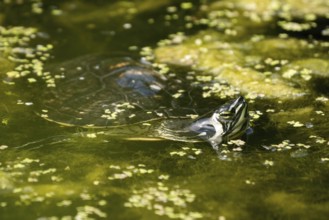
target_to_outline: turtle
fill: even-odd
[[[211,100],[202,98],[202,86],[191,79],[194,73],[190,71],[189,78],[185,72],[177,69],[177,73],[162,74],[149,63],[142,60],[125,56],[114,56],[86,55],[49,68],[55,79],[56,86],[45,89],[38,97],[41,108],[39,114],[46,119],[61,125],[97,129],[102,129],[106,134],[128,140],[170,140],[186,142],[208,142],[216,151],[222,142],[239,137],[249,129],[249,122],[248,105],[242,95],[219,106],[219,99]]]

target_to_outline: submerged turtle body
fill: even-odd
[[[44,94],[43,101],[43,105],[50,119],[62,124],[73,126],[92,127],[106,127],[130,124],[142,121],[146,121],[154,118],[154,111],[160,107],[157,101],[157,94],[163,89],[165,78],[153,71],[136,62],[129,58],[116,58],[102,59],[99,57],[85,57],[71,61],[51,70],[60,76],[54,89],[48,89]]]
[[[50,70],[57,76],[56,87],[47,89],[42,96],[42,115],[49,120],[64,125],[97,128],[106,128],[108,134],[125,137],[129,139],[140,138],[159,138],[190,142],[207,141],[216,147],[226,137],[231,139],[243,133],[248,127],[248,117],[247,102],[241,97],[215,110],[206,116],[207,112],[213,110],[203,103],[198,103],[202,98],[197,87],[193,86],[183,77],[161,75],[146,64],[127,57],[117,57],[87,56],[70,61]]]

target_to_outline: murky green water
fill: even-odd
[[[325,0],[315,0],[308,2],[296,0],[177,1],[173,0],[107,1],[47,1],[1,0],[0,5],[0,168],[0,219],[228,219],[327,219],[329,212],[329,125],[327,120],[329,112],[328,90],[329,82],[329,40],[329,3]],[[47,87],[59,86],[55,73],[47,74],[49,65],[60,67],[61,63],[81,56],[102,53],[112,55],[123,54],[136,58],[142,57],[152,63],[155,69],[164,74],[177,74],[181,79],[193,75],[193,84],[197,85],[198,99],[193,101],[211,108],[242,93],[249,103],[253,132],[242,146],[237,141],[224,144],[230,150],[226,153],[230,160],[220,160],[208,143],[184,143],[172,141],[131,141],[99,134],[99,130],[63,126],[46,120],[35,112],[41,112],[39,104]],[[178,89],[173,98],[182,94]]]

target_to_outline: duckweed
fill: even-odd
[[[294,149],[296,150],[303,149],[307,149],[311,147],[310,145],[302,144],[304,143],[300,143],[294,144],[296,143],[291,143],[291,141],[287,140],[285,140],[278,144],[273,144],[269,146],[264,146],[265,148],[277,151],[281,151]]]
[[[6,72],[9,79],[16,78],[24,77],[28,75],[31,78],[28,78],[28,82],[33,83],[37,81],[37,79],[32,77],[40,77],[46,82],[49,87],[55,87],[55,80],[48,73],[44,71],[44,64],[50,57],[50,52],[53,47],[51,44],[43,45],[37,45],[33,46],[32,42],[37,36],[38,32],[36,28],[24,27],[17,27],[7,28],[0,26],[0,52],[4,54],[7,59],[16,64],[14,70]],[[8,83],[12,83],[11,79]]]
[[[126,167],[125,169],[120,168],[120,166],[112,165],[110,165],[110,168],[115,170],[119,170],[122,172],[118,173],[115,173],[108,177],[109,180],[122,179],[124,179],[135,176],[135,175],[139,176],[138,175],[150,174],[154,172],[154,170],[152,169],[145,169],[145,165],[144,164],[140,164],[136,167],[131,165]]]
[[[63,2],[4,0],[0,11],[0,74],[1,80],[0,131],[0,212],[3,219],[73,220],[78,219],[221,219],[260,219],[265,217],[283,219],[327,219],[328,213],[328,136],[328,63],[328,0],[305,1],[301,0],[258,0],[184,1],[180,2],[168,0],[154,1],[98,1],[92,2],[71,0]],[[50,123],[52,109],[38,110],[39,90],[34,103],[30,98],[30,90],[38,90],[40,81],[48,87],[55,87],[59,81],[71,73],[61,68],[58,74],[52,72],[47,63],[59,63],[84,54],[99,53],[114,54],[118,51],[148,63],[157,71],[172,80],[177,78],[190,81],[194,91],[177,87],[169,96],[173,105],[180,104],[186,94],[200,93],[201,105],[207,109],[209,103],[219,105],[226,100],[243,94],[249,103],[250,122],[253,132],[245,138],[224,143],[217,154],[205,143],[185,144],[172,141],[153,142],[125,140],[106,135],[106,130],[98,130],[91,124],[85,129]],[[113,107],[104,108],[103,117],[113,121],[123,116],[133,119],[139,118],[136,114],[126,115],[131,103],[124,102]],[[152,121],[145,121],[142,125],[149,127],[154,125]],[[76,71],[85,71],[82,63],[76,67]],[[192,114],[187,117],[197,118],[199,113]],[[149,109],[145,109],[148,115],[154,114]],[[35,116],[34,111],[42,112]],[[158,112],[159,117],[166,116]]]
[[[172,156],[177,156],[181,157],[186,156],[191,159],[195,159],[195,157],[200,155],[201,153],[202,155],[202,149],[193,148],[189,147],[185,146],[187,147],[182,147],[180,151],[172,151],[169,153],[171,157]]]
[[[154,211],[155,214],[161,216],[166,216],[172,219],[198,219],[203,218],[203,214],[199,212],[188,211],[187,206],[194,201],[196,196],[187,189],[183,189],[178,186],[171,188],[167,186],[163,182],[158,182],[157,185],[142,189],[133,191],[133,194],[125,204],[124,203],[125,207],[136,208],[145,208]]]
[[[219,50],[215,50],[215,48],[221,48],[221,44],[217,40],[220,39],[220,35],[211,33],[202,33],[178,45],[161,46],[154,51],[157,61],[160,62],[177,65],[189,66],[200,71],[206,70],[210,72],[215,76],[214,79],[218,82],[226,82],[234,88],[233,90],[239,89],[242,93],[250,96],[274,98],[291,98],[303,96],[305,92],[303,92],[296,88],[290,86],[285,82],[279,78],[273,79],[257,71],[242,67],[243,63],[242,58],[242,52],[236,50],[226,42],[227,47],[223,42],[223,48]],[[196,44],[194,39],[206,39],[205,44]],[[228,94],[232,94],[232,90],[230,86],[225,89],[229,89]],[[296,49],[288,49],[294,51],[300,46],[296,46]],[[260,46],[260,48],[268,48],[265,46]],[[222,94],[220,93],[216,93],[215,89],[214,94]],[[275,89],[275,93],[271,92]],[[218,95],[221,97],[224,95]]]

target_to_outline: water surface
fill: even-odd
[[[0,95],[0,219],[222,219],[326,219],[329,214],[328,173],[329,151],[327,114],[329,114],[327,89],[329,72],[328,53],[328,16],[329,6],[326,0],[307,3],[301,0],[281,1],[177,1],[173,0],[113,1],[12,1],[8,0],[0,2],[0,72],[1,76]],[[238,142],[225,143],[229,160],[220,160],[208,143],[184,143],[172,141],[131,141],[94,134],[99,130],[63,126],[46,120],[35,113],[41,111],[39,104],[44,89],[57,83],[55,73],[46,74],[48,66],[56,66],[80,56],[100,53],[112,55],[124,54],[138,59],[142,57],[155,65],[156,70],[165,74],[176,73],[181,79],[192,73],[199,92],[197,103],[207,103],[211,107],[242,94],[249,102],[253,134],[249,135],[246,144],[240,146]]]

